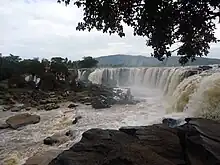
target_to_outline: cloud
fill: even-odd
[[[72,5],[66,7],[60,4],[56,4],[56,0],[0,0],[0,18],[1,22],[0,31],[0,50],[3,54],[7,54],[11,53],[26,58],[40,57],[41,58],[50,58],[56,56],[62,56],[74,60],[80,59],[84,56],[90,55],[95,57],[104,55],[115,54],[139,54],[149,56],[152,48],[146,47],[144,37],[134,37],[131,28],[125,27],[126,36],[125,38],[121,38],[116,35],[112,35],[104,34],[101,32],[94,31],[90,32],[81,32],[74,30],[77,24],[82,18],[82,14],[81,10]],[[210,56],[216,57],[216,53],[220,48],[218,45],[214,45],[213,49],[215,53]],[[220,39],[220,32],[217,33]]]

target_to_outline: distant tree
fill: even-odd
[[[42,59],[41,62],[44,66],[45,67],[49,67],[50,65],[50,61],[47,59]]]
[[[20,62],[20,66],[22,67],[22,73],[26,73],[31,74],[34,76],[36,75],[40,77],[43,75],[45,69],[44,64],[39,61],[37,60],[39,59],[33,58],[35,59],[30,60],[32,59],[26,59]]]
[[[9,56],[5,56],[4,59],[10,62],[17,63],[19,63],[21,60],[22,59],[18,56],[17,56],[10,54]]]
[[[7,79],[14,75],[20,75],[22,71],[21,66],[20,68],[20,63],[19,63],[21,59],[19,56],[15,56],[11,54],[8,56],[0,57],[1,61],[0,77],[0,81],[1,80]]]
[[[59,80],[61,78],[65,78],[65,80],[68,76],[68,70],[67,63],[68,59],[66,57],[66,59],[59,57],[54,57],[52,58],[51,59],[51,63],[50,68],[51,72],[52,72],[57,76],[55,77]]]
[[[51,60],[52,64],[53,62],[56,63],[61,63],[59,64],[64,63],[65,63],[65,59],[61,57],[55,57],[51,58]]]
[[[78,63],[78,67],[81,68],[89,68],[96,67],[98,63],[99,62],[95,59],[89,56],[88,57],[84,57],[83,60],[79,61]]]
[[[169,57],[173,52],[177,51],[177,55],[182,57],[178,60],[182,64],[186,64],[189,60],[194,61],[196,56],[206,56],[209,52],[211,42],[218,42],[214,34],[216,19],[220,19],[220,0],[104,0],[75,0],[74,4],[83,9],[84,14],[83,22],[79,22],[76,28],[78,30],[86,30],[90,31],[94,28],[105,33],[110,33],[108,34],[116,33],[121,37],[125,36],[123,29],[123,25],[125,24],[133,28],[133,34],[136,35],[146,37],[147,41],[146,45],[153,47],[153,56],[162,61],[165,57]],[[72,0],[58,0],[58,2],[64,2],[67,6]],[[173,50],[172,47],[176,42],[180,45],[178,48]]]

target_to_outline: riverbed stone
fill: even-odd
[[[72,124],[76,124],[78,121],[78,120],[82,118],[81,116],[77,116],[77,118],[76,116],[72,122]]]
[[[35,124],[40,122],[40,116],[36,115],[32,115],[28,113],[22,113],[24,114],[19,114],[8,118],[6,121],[6,122],[9,126],[10,128],[17,129],[17,128],[25,126],[31,124]]]
[[[11,108],[11,112],[18,112],[25,108],[24,104],[16,104]]]
[[[70,137],[66,135],[66,132],[59,132],[61,133],[57,133],[51,136],[44,139],[43,143],[46,145],[52,145],[50,146],[56,145],[60,145],[68,141],[69,139],[70,141]]]
[[[48,103],[50,104],[46,104],[44,107],[45,110],[48,111],[55,109],[57,109],[61,107],[57,104],[53,103]]]

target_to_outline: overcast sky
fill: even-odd
[[[19,55],[23,58],[31,58],[35,57],[46,58],[50,58],[56,56],[62,56],[74,60],[80,59],[84,56],[91,56],[95,57],[113,54],[128,54],[149,56],[151,52],[151,48],[145,46],[145,38],[134,36],[131,28],[125,28],[126,36],[125,38],[121,38],[116,35],[108,36],[110,35],[95,31],[91,32],[80,32],[75,30],[76,24],[82,19],[82,12],[77,8],[72,5],[67,7],[56,3],[56,0],[0,0],[0,18],[1,22],[0,27],[0,52],[7,54],[11,53],[15,55]],[[212,46],[210,57],[220,58],[220,44],[216,44]],[[215,34],[220,38],[220,27]]]

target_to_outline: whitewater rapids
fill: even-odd
[[[129,86],[133,95],[137,98],[145,100],[137,105],[119,105],[106,109],[96,110],[91,108],[91,106],[79,105],[75,111],[70,112],[67,107],[69,103],[63,103],[59,109],[50,111],[42,111],[32,110],[31,113],[40,115],[41,119],[40,123],[33,125],[29,125],[18,130],[0,130],[1,137],[0,140],[0,164],[7,165],[20,165],[24,163],[27,158],[37,153],[53,149],[59,149],[63,150],[68,148],[80,139],[83,132],[91,128],[103,128],[116,129],[123,126],[132,126],[147,125],[161,122],[164,117],[183,118],[193,116],[202,116],[207,118],[218,119],[220,118],[219,108],[220,104],[220,72],[217,70],[212,70],[188,76],[188,73],[194,68],[153,68],[111,68],[91,70],[88,79],[94,83],[101,84],[104,82],[111,82],[115,81],[118,86]],[[43,139],[58,132],[68,131],[72,130],[76,137],[61,146],[47,146],[43,144]],[[6,118],[17,113],[9,112],[0,112],[0,122],[5,121]],[[71,124],[73,118],[80,115],[82,117],[76,125]],[[79,76],[85,79],[86,71],[82,71]]]
[[[220,73],[218,68],[214,68],[206,71],[200,72],[194,67],[154,67],[150,68],[113,68],[97,69],[89,75],[89,80],[94,83],[101,84],[104,82],[109,82],[116,81],[118,86],[127,86],[131,87],[133,86],[137,87],[137,86],[143,90],[144,89],[159,90],[158,95],[163,95],[162,100],[165,100],[167,104],[166,108],[166,112],[169,113],[178,112],[176,113],[183,112],[189,116],[202,117],[219,120],[220,118]],[[189,76],[190,71],[193,75]],[[148,91],[150,94],[152,93]]]

